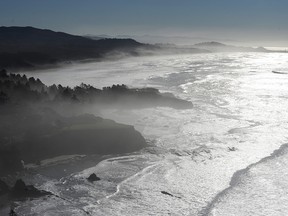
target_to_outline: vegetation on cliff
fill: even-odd
[[[25,163],[40,163],[41,160],[58,156],[79,154],[83,155],[92,154],[97,154],[102,155],[127,153],[139,150],[147,145],[145,140],[139,132],[135,130],[133,126],[116,123],[115,121],[101,118],[90,114],[81,114],[81,112],[68,112],[73,108],[79,109],[84,106],[91,106],[101,108],[111,108],[130,109],[160,106],[185,109],[192,107],[192,103],[175,97],[170,94],[164,94],[153,88],[145,88],[141,89],[137,88],[131,89],[124,85],[115,85],[98,89],[90,85],[82,84],[73,88],[60,85],[47,86],[38,79],[24,75],[9,73],[5,70],[0,70],[0,172],[2,176],[12,172],[23,169]],[[60,106],[62,110],[62,114],[55,112]]]

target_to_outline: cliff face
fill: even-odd
[[[39,109],[20,107],[7,113],[0,109],[0,126],[2,135],[0,141],[0,177],[23,168],[22,163],[38,163],[42,160],[63,155],[70,155],[79,154],[84,155],[99,154],[99,155],[128,153],[136,151],[146,147],[146,142],[142,135],[131,126],[117,123],[113,121],[87,114],[74,117],[64,117],[56,113],[52,110],[39,111]]]
[[[25,162],[34,163],[41,160],[62,155],[85,154],[97,154],[102,155],[127,153],[139,150],[147,145],[146,144],[145,140],[139,132],[135,130],[133,126],[119,124],[111,121],[102,119],[100,122],[96,122],[92,124],[76,124],[61,128],[52,134],[48,134],[29,139],[21,143],[21,152],[22,158]]]

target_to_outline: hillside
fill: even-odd
[[[0,27],[0,68],[32,68],[38,65],[53,64],[58,62],[74,60],[80,60],[90,58],[103,58],[107,54],[116,50],[122,52],[133,55],[136,51],[137,48],[144,48],[146,45],[137,42],[131,39],[106,39],[94,40],[84,37],[72,35],[61,32],[56,32],[49,30],[39,29],[31,27]]]

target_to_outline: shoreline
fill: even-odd
[[[141,156],[141,150],[138,151],[124,154],[108,155],[103,155],[83,156],[78,161],[77,156],[66,161],[59,161],[55,164],[35,167],[21,173],[15,178],[19,178],[23,179],[25,183],[34,185],[37,189],[46,191],[53,194],[46,197],[33,198],[30,201],[29,198],[21,200],[10,200],[1,195],[0,198],[1,202],[8,202],[0,207],[0,213],[4,215],[9,213],[10,209],[13,209],[16,213],[19,212],[28,211],[34,205],[38,205],[47,199],[51,201],[56,199],[61,199],[62,204],[59,204],[65,206],[73,204],[71,208],[82,210],[89,212],[90,211],[85,209],[90,207],[88,203],[75,199],[74,195],[69,193],[68,189],[82,187],[87,188],[85,193],[99,194],[94,197],[96,205],[99,205],[103,199],[104,200],[116,193],[122,182],[125,181],[140,172],[148,166],[148,161]],[[87,179],[90,174],[95,173],[98,175],[97,170],[105,169],[108,169],[103,173],[108,176],[100,176],[101,178],[98,183],[90,182]],[[132,166],[139,167],[131,173],[129,172]],[[115,172],[123,172],[121,176],[114,176]],[[55,169],[62,172],[55,176]],[[123,164],[123,167],[117,168],[117,164]],[[79,191],[75,191],[76,195],[78,193],[82,194],[83,192]],[[71,203],[64,203],[70,199]],[[63,167],[68,168],[63,171]],[[127,168],[128,173],[124,172]],[[48,190],[50,186],[52,190]],[[115,192],[113,192],[113,188],[115,188]],[[49,176],[49,173],[54,175]],[[62,177],[59,176],[63,173]]]

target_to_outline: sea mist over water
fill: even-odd
[[[160,91],[171,92],[179,97],[193,102],[195,108],[187,110],[177,110],[170,108],[155,108],[123,110],[110,109],[98,110],[88,107],[83,112],[96,112],[102,116],[133,125],[142,133],[147,140],[151,140],[151,146],[140,152],[122,157],[106,160],[88,170],[81,171],[61,180],[45,179],[46,183],[42,187],[61,194],[73,203],[58,202],[52,199],[47,200],[45,205],[39,205],[38,201],[27,201],[26,206],[33,207],[39,212],[57,212],[61,208],[73,215],[79,215],[76,210],[78,205],[95,215],[210,215],[223,215],[231,215],[235,214],[235,209],[224,207],[231,204],[250,203],[250,208],[259,209],[252,214],[259,215],[266,206],[261,205],[261,200],[276,199],[269,191],[263,191],[259,185],[269,181],[269,177],[261,174],[267,163],[256,163],[287,142],[287,118],[285,114],[287,105],[287,90],[288,78],[286,74],[276,74],[271,71],[288,71],[287,53],[218,53],[216,54],[202,54],[156,57],[132,58],[111,62],[90,63],[73,65],[55,70],[51,70],[28,73],[29,76],[37,76],[46,84],[58,83],[71,86],[78,85],[82,82],[98,87],[108,86],[119,83],[134,87],[157,87]],[[252,179],[260,179],[253,188],[259,197],[250,202],[252,192],[246,189],[246,185],[250,185],[249,169],[241,175],[240,185],[231,185],[231,180],[235,172],[255,163]],[[92,185],[84,183],[80,180],[90,172],[99,173],[103,180]],[[279,201],[270,207],[284,216],[286,202]],[[283,176],[276,174],[274,169],[273,179],[281,185]],[[222,192],[229,187],[228,196],[222,197]],[[23,206],[19,209],[30,211],[28,207]],[[285,173],[285,166],[281,166],[281,171]],[[162,190],[172,195],[162,194]],[[275,159],[282,163],[281,157]],[[71,193],[65,192],[70,187]],[[279,189],[272,187],[272,192]],[[238,215],[246,215],[244,211]],[[286,190],[284,184],[282,190]]]

